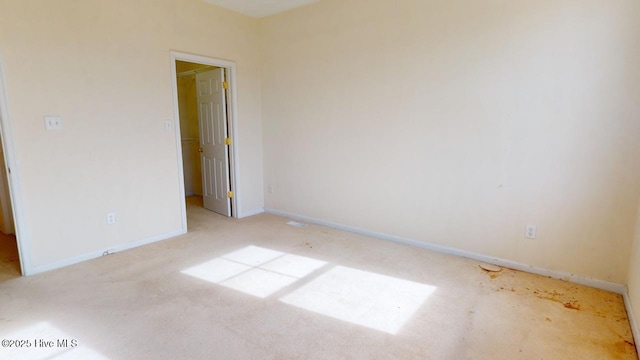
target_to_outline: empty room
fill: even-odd
[[[0,232],[0,359],[636,359],[640,327],[640,0],[553,0],[0,0]]]

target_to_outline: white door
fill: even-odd
[[[203,193],[203,207],[226,216],[231,216],[231,207],[229,175],[229,164],[227,138],[227,122],[225,70],[221,68],[215,68],[211,70],[196,74],[197,94],[200,139],[200,146],[199,150],[201,161]]]

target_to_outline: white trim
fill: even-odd
[[[229,78],[229,96],[227,100],[229,105],[227,109],[230,120],[228,127],[228,131],[231,136],[232,142],[230,154],[230,186],[235,195],[231,198],[232,208],[232,217],[237,218],[242,213],[239,207],[241,192],[239,177],[240,170],[239,163],[239,139],[237,114],[236,67],[236,63],[231,61],[185,53],[174,51],[170,51],[171,67],[171,83],[174,106],[174,119],[178,160],[179,180],[182,218],[183,224],[183,229],[187,232],[187,226],[185,194],[184,186],[182,149],[181,145],[179,112],[177,92],[177,85],[176,60],[189,62],[224,68],[227,70],[227,75]]]
[[[179,118],[179,112],[177,84],[176,65],[174,53],[171,53],[170,60],[171,82],[172,98],[174,110],[174,132],[176,144],[178,175],[178,185],[179,203],[181,218],[181,231],[187,232],[187,223],[186,200],[184,177],[183,160],[182,149],[181,130]]]
[[[623,295],[624,302],[627,313],[628,319],[631,327],[632,333],[634,340],[634,344],[637,344],[640,339],[640,329],[639,325],[637,321],[638,319],[634,311],[628,289],[628,287],[625,287],[625,290],[622,295]],[[640,351],[638,353],[640,356]]]
[[[186,233],[186,231],[179,230],[171,232],[124,244],[119,245],[115,247],[92,252],[74,257],[51,263],[35,267],[33,270],[32,274],[40,273],[65,267],[82,262],[97,258],[102,256],[109,255],[145,245],[175,237]]]
[[[624,285],[578,275],[570,273],[542,268],[530,265],[467,251],[445,246],[422,242],[415,240],[368,230],[360,228],[327,221],[277,210],[265,208],[265,212],[302,221],[375,238],[413,246],[436,252],[467,258],[518,270],[584,285],[620,294],[624,294],[626,288]]]
[[[252,210],[244,212],[243,212],[239,218],[244,218],[256,215],[261,214],[265,212],[264,208],[261,208]]]
[[[230,179],[234,195],[232,199],[232,216],[238,218],[242,211],[241,206],[240,208],[242,194],[239,174],[240,174],[239,158],[240,140],[238,123],[237,84],[237,72],[235,63],[230,63],[231,65],[227,67],[229,80],[229,95],[227,111],[231,120],[228,131],[231,136],[232,140],[231,148],[232,152],[230,168]]]
[[[11,120],[8,105],[8,98],[5,85],[5,74],[2,59],[2,55],[0,52],[0,133],[7,168],[11,170],[10,175],[6,169],[1,169],[7,171],[7,175],[9,186],[9,190],[12,207],[15,230],[22,274],[24,276],[33,274],[30,247],[30,234],[26,222],[26,218],[24,214],[21,173],[15,150],[15,146]]]
[[[0,224],[0,230],[5,234],[15,234],[15,228],[13,216],[13,212],[11,204],[11,197],[9,187],[8,185],[9,181],[9,172],[5,162],[6,160],[3,155],[0,164],[1,164],[0,171],[3,171],[3,178],[0,177],[0,180],[6,181],[6,187],[4,183],[0,183],[0,194],[3,194],[0,197],[1,211],[3,220]],[[0,139],[2,133],[0,130]]]

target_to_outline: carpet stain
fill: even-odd
[[[562,304],[564,308],[572,310],[580,311],[582,307],[579,300],[569,294],[555,290],[550,291],[548,290],[540,290],[536,288],[530,289],[532,288],[527,287],[521,290],[517,290],[513,287],[497,286],[493,290],[498,292],[506,290],[528,296],[533,296],[537,298]],[[512,272],[517,272],[516,270],[510,269],[503,269],[506,271],[496,272],[485,271],[491,279],[497,279],[500,277],[507,276]],[[573,289],[564,289],[570,292]]]
[[[541,299],[556,302],[562,304],[565,308],[575,310],[581,310],[581,306],[577,299],[568,295],[566,295],[555,290],[551,291],[546,290],[542,291],[536,289],[533,291],[533,295]]]
[[[612,359],[622,359],[626,358],[631,355],[637,352],[636,348],[634,344],[627,341],[621,341],[623,340],[612,343],[601,345],[605,347]]]
[[[637,354],[637,348],[634,342],[628,340],[624,337],[611,329],[608,329],[620,339],[616,342],[614,344],[610,344],[606,346],[608,350],[614,352],[619,355],[619,358],[630,353]]]

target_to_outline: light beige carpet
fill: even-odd
[[[55,347],[0,348],[0,359],[49,359],[58,355],[82,359],[637,359],[635,349],[621,295],[507,269],[497,272],[485,272],[475,261],[440,254],[313,225],[299,228],[286,224],[289,219],[266,214],[240,220],[229,219],[204,210],[192,198],[188,208],[189,231],[187,235],[31,277],[10,279],[0,283],[0,339],[54,341]]]

